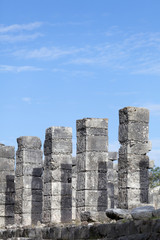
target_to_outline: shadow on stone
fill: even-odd
[[[148,170],[149,166],[149,161],[143,160],[141,160],[139,164],[140,170],[140,202],[143,203],[149,203],[149,194],[148,196],[149,188],[149,174]]]
[[[61,222],[63,223],[67,222],[71,222],[72,220],[72,164],[61,164],[61,199],[61,205],[60,203],[61,209]]]
[[[15,194],[15,189],[14,176],[12,175],[7,175],[6,178],[6,184],[5,201],[5,223],[6,227],[8,225],[14,224],[14,210]]]
[[[43,201],[42,192],[42,177],[41,179],[42,173],[42,168],[35,168],[33,169],[32,178],[31,190],[32,192],[32,201],[31,216],[32,224],[37,224],[38,220],[40,222],[42,222],[42,205]]]
[[[105,211],[108,207],[108,202],[107,185],[107,163],[105,162],[99,162],[98,165],[98,193],[97,206],[97,210],[98,212]]]

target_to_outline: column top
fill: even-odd
[[[72,128],[70,127],[65,127],[61,126],[63,127],[57,126],[53,126],[46,129],[46,137],[53,138],[72,138]]]
[[[9,158],[14,159],[15,157],[15,147],[13,146],[5,146],[4,144],[0,144],[0,158]]]
[[[42,146],[40,138],[33,136],[22,136],[18,138],[17,137],[18,148],[34,149],[41,149],[41,144]]]
[[[77,130],[85,128],[103,128],[108,129],[108,119],[106,118],[82,118],[84,119],[77,120],[76,123]]]
[[[124,108],[119,110],[119,120],[120,124],[123,123],[131,121],[141,122],[145,122],[148,123],[149,121],[149,110],[145,108],[133,107],[126,107]]]

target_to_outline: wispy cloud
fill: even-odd
[[[26,103],[31,104],[31,98],[29,97],[24,97],[23,96],[22,101]]]
[[[64,56],[77,54],[79,52],[83,51],[83,49],[78,49],[74,48],[64,49],[57,47],[49,47],[51,48],[45,47],[41,47],[40,49],[36,49],[29,51],[26,49],[19,50],[14,52],[13,53],[14,56],[23,57],[25,56],[25,58],[40,59],[56,59]]]
[[[0,65],[0,72],[17,72],[17,73],[29,71],[39,71],[43,70],[42,68],[38,68],[33,66],[18,66],[4,65]]]
[[[8,42],[12,42],[10,43],[15,42],[21,42],[34,40],[38,38],[43,36],[43,34],[39,33],[35,33],[31,34],[27,34],[11,35],[0,35],[0,41],[2,42],[6,42],[4,43]]]
[[[8,25],[10,26],[2,25],[1,23],[0,28],[0,33],[14,32],[25,31],[30,31],[38,28],[42,26],[43,23],[41,22],[32,22],[34,23],[22,24],[18,24]]]

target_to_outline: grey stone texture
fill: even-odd
[[[116,208],[118,209],[107,209],[106,212],[107,217],[111,218],[112,219],[118,220],[123,219],[130,219],[132,218],[131,215],[130,211],[126,209],[120,209]]]
[[[117,152],[109,152],[108,154],[107,171],[107,184],[108,200],[108,208],[113,208],[117,207],[118,191],[118,176],[117,169],[114,168],[115,163],[113,162],[117,160]]]
[[[86,118],[85,119],[77,120],[76,124],[77,130],[77,153],[76,157],[77,163],[77,197],[76,195],[77,200],[76,204],[77,210],[77,219],[81,219],[81,213],[92,212],[92,215],[105,210],[108,206],[107,181],[108,147],[108,119]]]
[[[15,159],[15,151],[14,147],[10,146],[5,146],[4,144],[0,144],[0,227],[3,227],[9,225],[13,225],[14,223],[14,212],[15,194],[14,173]]]
[[[155,208],[152,206],[146,206],[142,207],[139,207],[132,209],[131,214],[132,218],[135,220],[149,219],[156,215]]]
[[[126,208],[130,209],[134,207],[140,206],[141,204],[149,202],[148,196],[149,182],[148,174],[149,164],[149,159],[146,154],[151,150],[151,144],[148,139],[149,129],[148,125],[149,123],[149,111],[144,108],[131,107],[127,107],[119,110],[119,141],[121,145],[119,150],[118,169],[118,185],[119,189],[118,200],[118,204],[119,208]]]
[[[91,240],[132,240],[160,240],[160,219],[151,220],[147,220],[127,221],[121,221],[120,219],[118,223],[102,223],[104,224],[96,223],[90,223],[86,225],[79,225],[57,226],[59,225],[53,226],[44,226],[19,228],[3,229],[0,230],[0,239],[25,240],[47,240],[51,239],[58,240],[78,240],[82,239]]]
[[[37,224],[37,222],[42,221],[42,196],[43,192],[42,175],[42,157],[41,142],[39,138],[35,137],[28,136],[24,136],[17,139],[18,147],[16,154],[16,160],[15,183],[16,194],[15,199],[15,220],[16,224],[21,225],[19,224],[26,225]]]
[[[77,164],[76,157],[72,157],[72,220],[75,221],[76,221],[76,199],[77,183]]]
[[[43,198],[43,223],[51,223],[68,222],[72,222],[72,129],[67,127],[51,127],[46,130],[44,146],[44,152],[45,158],[44,162],[43,185],[44,189]]]

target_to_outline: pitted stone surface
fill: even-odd
[[[37,137],[27,136],[23,136],[21,137],[20,137],[17,139],[18,147],[22,149],[22,148],[37,149],[41,149],[41,140]]]
[[[155,213],[155,208],[151,206],[146,206],[142,207],[139,207],[132,209],[131,213],[132,217],[134,220],[138,220],[152,218],[154,211]]]
[[[77,120],[76,127],[77,125],[77,157],[76,155],[77,163],[77,218],[80,219],[81,217],[81,212],[94,212],[96,216],[98,212],[104,211],[107,207],[108,202],[108,198],[107,189],[109,186],[107,182],[108,154],[108,119],[103,119],[87,118],[85,119]]]
[[[118,168],[118,186],[119,190],[118,199],[118,206],[121,208],[132,208],[141,204],[139,203],[148,203],[149,201],[148,195],[149,183],[149,175],[148,171],[149,167],[149,159],[146,155],[151,149],[151,143],[148,139],[148,134],[149,110],[142,108],[130,107],[119,110],[119,141],[121,144],[119,151]]]
[[[133,218],[131,216],[131,211],[130,211],[126,209],[120,209],[116,208],[118,209],[107,209],[106,212],[107,217],[109,217],[109,218],[117,220],[122,219],[129,219]]]

